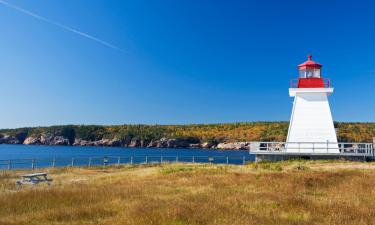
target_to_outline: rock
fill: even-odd
[[[75,146],[85,146],[87,142],[87,141],[80,139],[78,139],[76,138],[73,143],[72,145]]]
[[[235,147],[236,146],[232,143],[219,143],[216,148],[219,149],[234,149]]]
[[[7,143],[6,140],[5,136],[2,134],[0,134],[0,144],[6,144]],[[9,136],[8,135],[8,137],[9,137]]]
[[[39,137],[40,144],[45,145],[70,145],[70,140],[62,136],[56,136],[48,134],[43,134],[45,135],[41,135],[40,139]]]
[[[201,144],[197,143],[198,144],[189,144],[189,148],[201,148]]]
[[[175,139],[170,139],[168,146],[168,147],[177,148],[187,148],[191,146],[191,145],[200,146],[199,139],[193,138],[177,138]]]
[[[73,143],[72,145],[75,146],[81,146],[82,139],[78,139],[76,138]]]
[[[7,142],[7,144],[20,144],[23,142],[21,142],[14,137],[10,137],[10,138]]]
[[[117,139],[111,139],[113,140],[107,139],[101,139],[103,140],[99,140],[92,143],[92,144],[96,146],[102,146],[113,147],[117,147],[121,146],[121,141]],[[87,143],[90,144],[91,144],[91,143]]]
[[[101,146],[99,145],[103,143],[96,141],[90,141],[79,139],[75,139],[73,143],[73,146]]]
[[[129,145],[127,146],[130,147],[140,147],[140,140],[138,139],[132,139]]]
[[[96,146],[108,146],[108,143],[111,141],[108,139],[100,139],[102,140],[95,141],[94,144]]]
[[[79,139],[75,139],[73,145],[74,146],[97,146],[114,147],[119,147],[122,145],[122,141],[117,139],[111,139],[113,140],[107,139],[103,139],[96,141],[90,141]]]
[[[51,145],[53,138],[54,138],[53,135],[52,135],[44,134],[46,135],[42,135],[40,138],[40,143],[44,145]]]
[[[15,136],[11,136],[6,134],[0,134],[0,144],[19,144],[23,143],[27,135],[27,132],[25,131],[20,131],[16,133]]]
[[[4,136],[3,133],[0,137],[0,144],[20,144],[21,142],[15,137],[8,135],[5,134]]]
[[[157,146],[157,142],[152,140],[151,140],[146,147],[149,148],[155,148]]]
[[[80,139],[78,139],[76,138],[73,143],[72,145],[75,146],[85,146],[85,144],[87,141]]]
[[[169,139],[167,143],[167,147],[170,148],[182,148],[189,147],[189,145],[190,143],[183,141],[185,140],[175,139]]]
[[[147,146],[147,147],[166,148],[187,148],[191,147],[194,148],[198,148],[200,147],[199,140],[194,138],[177,138],[173,139],[165,138],[161,138],[161,139],[149,142]]]
[[[149,140],[141,140],[140,143],[140,147],[147,147],[151,141]]]
[[[120,147],[122,143],[121,142],[121,141],[117,139],[114,139],[108,142],[108,146],[115,147]]]
[[[201,147],[204,148],[209,148],[207,149],[211,148],[215,148],[216,146],[214,143],[210,142],[205,142],[201,144]]]
[[[132,140],[132,137],[130,136],[126,136],[122,138],[118,141],[120,141],[120,146],[124,147],[128,147],[130,144]],[[114,138],[114,140],[118,140],[117,138]]]
[[[25,145],[34,145],[41,144],[40,139],[39,137],[35,137],[31,136],[31,137],[26,138],[23,143]]]
[[[55,136],[53,139],[52,145],[62,145],[67,146],[65,145],[70,145],[70,143],[69,139],[66,138],[62,136]]]
[[[169,139],[167,138],[162,138],[154,142],[156,143],[155,146],[155,147],[160,148],[167,148],[169,144],[168,145]]]
[[[84,146],[97,146],[97,145],[96,141],[86,141]]]
[[[237,150],[249,150],[250,148],[250,142],[235,142],[231,143],[219,143],[216,148],[219,149]]]
[[[12,139],[11,139],[6,143],[9,144],[21,144],[21,142],[18,142],[20,141],[12,137]]]

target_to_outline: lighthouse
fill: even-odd
[[[336,133],[328,100],[328,96],[332,94],[334,90],[331,86],[330,80],[322,77],[322,65],[312,60],[312,55],[309,55],[307,61],[299,65],[298,64],[299,78],[291,81],[289,92],[290,97],[294,97],[294,101],[291,116],[287,139],[286,148],[286,152],[319,153],[339,153]]]

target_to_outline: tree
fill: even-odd
[[[63,127],[61,131],[61,135],[69,140],[69,143],[72,144],[74,143],[76,135],[75,129],[71,126],[66,126],[68,127]]]

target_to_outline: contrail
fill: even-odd
[[[103,45],[119,51],[122,51],[122,49],[114,45],[95,37],[83,32],[79,31],[75,29],[60,23],[56,22],[27,10],[12,4],[8,3],[7,1],[1,0],[0,0],[0,4],[32,17],[34,18],[45,22],[56,26],[81,36],[94,41]]]

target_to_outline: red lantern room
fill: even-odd
[[[321,71],[322,65],[316,62],[312,61],[312,55],[310,54],[307,61],[299,65],[298,64],[299,73],[299,77],[296,83],[292,81],[292,88],[321,88],[330,87],[330,83],[328,79],[325,79],[321,77]]]

